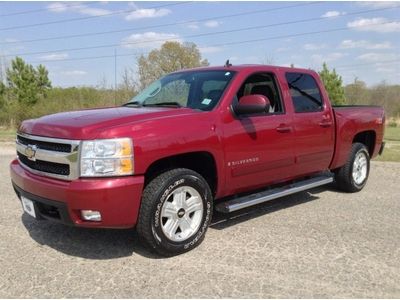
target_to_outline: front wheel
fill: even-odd
[[[143,193],[137,229],[138,233],[147,243],[152,248],[160,254],[165,256],[169,256],[189,251],[201,243],[211,220],[212,214],[212,196],[211,191],[207,183],[201,175],[189,169],[174,169],[161,174],[152,180],[146,187]]]
[[[370,165],[370,159],[368,151],[365,145],[360,143],[353,143],[348,160],[345,165],[338,169],[335,173],[335,177],[338,188],[346,192],[357,192],[361,190],[365,185],[367,181],[369,175]]]

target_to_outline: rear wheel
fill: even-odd
[[[174,169],[161,174],[151,181],[146,187],[143,193],[137,229],[140,236],[146,241],[149,246],[160,254],[166,256],[170,256],[188,251],[200,244],[203,239],[211,219],[212,211],[212,197],[210,189],[207,183],[201,175],[189,169]]]
[[[367,181],[369,175],[370,165],[370,159],[368,151],[365,145],[360,143],[353,143],[348,160],[345,165],[338,169],[335,173],[335,177],[338,188],[344,191],[349,192],[357,192],[361,190],[365,185]]]

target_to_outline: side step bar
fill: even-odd
[[[321,175],[308,179],[291,184],[283,187],[279,187],[263,191],[253,194],[244,196],[223,202],[216,205],[216,210],[223,213],[228,213],[232,212],[255,205],[288,195],[320,186],[330,183],[334,181],[333,175],[329,174],[330,175]]]

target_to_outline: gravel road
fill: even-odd
[[[365,189],[358,194],[345,194],[337,192],[331,187],[316,189],[280,199],[234,215],[215,215],[205,240],[200,247],[184,255],[166,259],[154,256],[140,243],[134,230],[95,230],[71,228],[45,221],[38,222],[23,214],[20,204],[11,187],[8,169],[14,150],[0,144],[0,298],[56,298],[61,297],[128,298],[183,298],[212,298],[216,297],[257,298],[327,297],[342,298],[400,298],[400,163],[373,162],[369,181]]]

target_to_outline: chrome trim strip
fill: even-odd
[[[64,164],[69,164],[73,161],[69,158],[75,154],[72,153],[58,152],[40,149],[36,149],[35,152],[35,160],[39,160],[57,163]],[[28,146],[21,144],[17,141],[16,146],[17,151],[22,154],[26,156],[25,152],[28,147]]]
[[[35,160],[38,160],[69,165],[70,170],[70,174],[66,175],[54,174],[35,170],[22,163],[18,158],[18,160],[21,165],[30,172],[38,175],[60,179],[65,180],[73,180],[79,178],[79,162],[80,140],[72,140],[35,136],[23,133],[17,133],[17,136],[25,137],[34,141],[39,141],[62,144],[67,144],[71,145],[71,153],[53,151],[40,149],[36,149]],[[29,147],[28,146],[20,143],[16,140],[16,150],[23,155],[26,156],[25,150]]]
[[[30,139],[38,141],[48,142],[52,143],[69,144],[75,146],[79,146],[79,145],[81,141],[79,140],[73,140],[65,139],[53,138],[38,136],[18,132],[17,135],[18,136],[24,137]],[[73,148],[72,151],[74,150]]]

